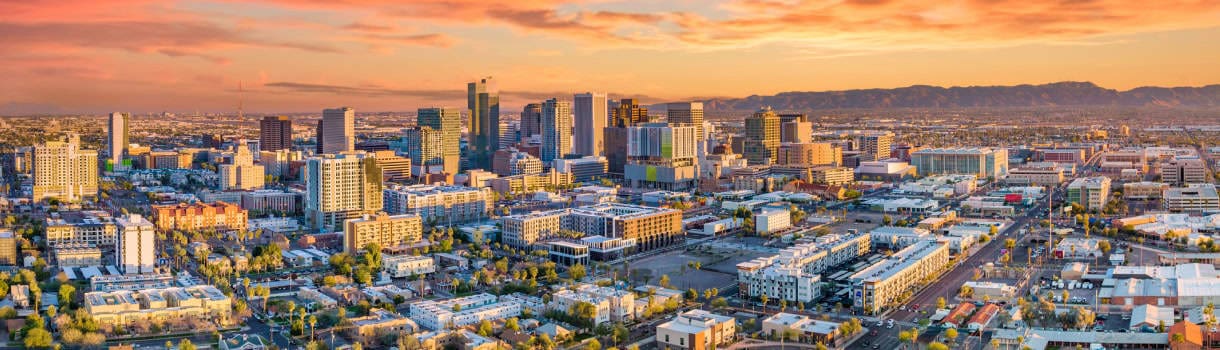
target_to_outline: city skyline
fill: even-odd
[[[1108,88],[1123,90],[1141,86],[1198,86],[1220,82],[1220,71],[1208,68],[1220,55],[1220,47],[1200,44],[1220,34],[1215,20],[1220,4],[1183,2],[1148,5],[1104,1],[1084,4],[1023,3],[1019,6],[994,6],[965,2],[930,5],[907,1],[823,3],[770,1],[673,2],[662,4],[632,1],[593,2],[535,1],[494,4],[472,1],[442,1],[324,3],[288,0],[257,3],[187,1],[168,3],[134,1],[111,4],[69,1],[0,4],[2,42],[18,49],[0,55],[12,83],[0,88],[0,114],[190,111],[229,112],[241,104],[251,113],[309,112],[340,104],[367,111],[409,111],[428,106],[461,106],[462,84],[489,75],[501,82],[503,104],[512,111],[527,103],[584,91],[606,91],[613,98],[638,98],[651,103],[791,92],[900,87],[919,84],[950,86],[1036,84],[1060,81],[1091,81]]]

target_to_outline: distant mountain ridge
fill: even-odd
[[[1220,107],[1220,85],[1211,85],[1200,87],[1141,87],[1126,91],[1102,88],[1090,82],[1059,82],[1040,85],[944,87],[921,85],[890,89],[868,89],[818,92],[785,92],[770,96],[755,95],[743,98],[718,98],[705,101],[705,109],[717,111],[746,111],[768,106],[780,111],[798,111],[832,109],[873,108],[954,108],[977,107],[1052,107],[1059,106],[1194,107],[1199,108]]]

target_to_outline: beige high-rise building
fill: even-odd
[[[79,149],[79,138],[74,135],[67,142],[57,141],[51,141],[39,146],[35,146],[33,152],[33,201],[40,201],[53,198],[63,201],[74,202],[87,198],[96,198],[98,191],[98,153],[94,150],[85,150]]]
[[[813,140],[813,122],[795,121],[790,121],[781,123],[781,142],[786,143],[811,143]]]
[[[266,172],[264,166],[260,165],[255,165],[253,161],[253,154],[247,145],[245,140],[239,140],[234,147],[232,159],[232,164],[224,164],[220,165],[218,170],[220,178],[219,185],[221,190],[245,190],[262,188],[265,184],[265,178]]]
[[[336,154],[328,154],[310,158],[306,162],[304,183],[306,187],[305,212],[312,226],[316,228],[327,227],[340,227],[344,220],[358,218],[366,214],[373,214],[382,210],[382,172],[373,155],[361,151]]]
[[[156,265],[155,242],[155,225],[140,215],[132,214],[116,219],[118,237],[116,247],[116,265],[123,270],[123,274],[140,274],[153,272]]]
[[[784,143],[779,147],[776,159],[776,164],[783,165],[839,165],[842,161],[842,149],[833,143],[827,142],[819,142],[817,143]]]
[[[549,165],[555,159],[561,159],[566,155],[572,152],[572,132],[571,103],[553,98],[544,102],[542,106],[541,124],[542,128],[542,144],[539,157],[543,163]]]
[[[0,265],[16,265],[19,257],[18,240],[14,232],[10,230],[0,230]]]
[[[573,104],[574,120],[574,140],[573,153],[588,156],[601,156],[604,150],[603,129],[606,128],[609,117],[607,95],[602,93],[589,92],[575,95]]]
[[[1161,168],[1162,181],[1175,186],[1184,186],[1188,184],[1206,183],[1208,179],[1208,171],[1206,163],[1201,158],[1176,158],[1169,161],[1162,163]]]
[[[770,107],[764,107],[745,120],[745,126],[746,138],[743,152],[750,165],[774,165],[780,142],[780,120],[777,114],[772,111]]]
[[[395,151],[389,150],[374,151],[374,155],[380,168],[382,169],[383,181],[390,182],[406,180],[411,177],[411,159],[398,156]]]
[[[110,114],[108,128],[108,150],[111,163],[114,169],[119,169],[123,168],[122,162],[123,157],[129,146],[130,114],[126,113],[115,112]]]
[[[881,160],[891,158],[891,149],[894,137],[894,134],[889,132],[883,132],[881,133],[874,133],[858,136],[856,139],[856,150],[863,152],[865,160]]]
[[[370,243],[375,243],[384,249],[417,243],[422,239],[422,220],[420,216],[411,214],[391,215],[381,212],[374,215],[366,215],[357,219],[347,220],[344,224],[344,252],[351,254],[361,251]]]
[[[322,145],[321,150],[324,153],[334,153],[355,151],[354,109],[349,107],[341,107],[334,109],[324,109],[321,124],[319,141]]]

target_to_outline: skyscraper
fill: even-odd
[[[348,152],[355,151],[354,109],[347,107],[341,107],[334,109],[325,109],[319,129],[319,139],[321,143],[321,153],[333,153]]]
[[[471,159],[470,166],[478,169],[491,170],[491,155],[499,144],[499,93],[498,88],[490,76],[475,82],[468,83],[468,107],[470,119],[468,125],[470,138],[469,142]]]
[[[631,187],[681,191],[693,189],[698,179],[697,162],[696,129],[692,126],[681,124],[677,125],[657,123],[647,123],[627,128],[628,142],[625,152],[628,159],[624,172],[624,179],[628,181]]]
[[[603,132],[608,120],[608,107],[606,94],[602,93],[589,92],[575,95],[573,105],[575,119],[574,124],[574,148],[572,153],[588,156],[601,156],[604,151]]]
[[[351,152],[338,154],[327,154],[310,158],[306,161],[305,176],[306,196],[304,206],[307,217],[313,228],[332,227],[341,227],[344,220],[357,218],[365,214],[372,214],[382,210],[382,172],[376,161],[374,155],[363,152]]]
[[[546,101],[542,104],[541,115],[542,137],[542,144],[539,157],[546,166],[550,166],[553,159],[560,159],[572,152],[571,111],[571,104],[566,101],[560,101],[554,98]]]
[[[153,273],[155,266],[155,225],[140,215],[136,214],[130,214],[116,219],[117,232],[116,257],[116,264],[122,269],[124,274],[134,274]]]
[[[809,143],[813,142],[812,131],[813,126],[811,122],[806,122],[794,120],[787,122],[781,122],[781,142],[796,143]]]
[[[317,123],[316,129],[315,146],[315,154],[323,154],[324,152],[323,148],[325,135],[325,127],[324,129],[325,119],[319,119]]]
[[[259,145],[261,151],[274,151],[284,149],[292,149],[292,124],[290,119],[285,116],[266,116],[260,122],[260,139]]]
[[[524,141],[534,135],[541,135],[541,103],[531,103],[524,106],[521,116],[521,134],[520,141]]]
[[[607,166],[607,173],[623,174],[627,159],[626,153],[620,151],[626,149],[628,140],[627,128],[642,123],[648,122],[648,109],[642,106],[634,99],[622,99],[614,109],[610,125],[603,131],[603,142],[606,150]]]
[[[772,111],[770,107],[764,107],[745,120],[745,126],[746,138],[743,152],[750,165],[771,165],[775,163],[775,159],[780,143],[780,120],[777,114]]]
[[[115,169],[121,168],[123,157],[129,146],[129,141],[128,137],[130,125],[130,114],[115,112],[110,114],[109,120],[108,143],[109,160]]]
[[[417,114],[417,125],[429,127],[441,135],[440,154],[444,171],[451,176],[457,174],[460,170],[461,152],[460,148],[461,128],[460,112],[456,109],[444,107],[434,107],[432,108],[419,108]]]
[[[403,139],[403,149],[411,159],[412,169],[412,174],[417,177],[426,174],[445,172],[446,163],[443,152],[444,145],[443,134],[429,126],[417,126],[417,127],[405,129]],[[450,172],[449,176],[454,175]]]
[[[672,125],[676,125],[681,124],[695,127],[696,133],[698,154],[701,156],[705,154],[706,150],[704,130],[704,112],[702,102],[678,102],[667,104],[667,121]]]
[[[79,150],[79,139],[75,136],[70,136],[68,142],[56,141],[49,141],[44,144],[33,147],[32,166],[33,184],[32,189],[34,201],[40,201],[51,198],[56,198],[62,201],[73,202],[86,198],[96,197],[98,192],[98,155],[96,150]]]

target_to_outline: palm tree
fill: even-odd
[[[308,316],[308,324],[310,325],[311,333],[311,342],[312,340],[313,342],[316,329],[317,318],[313,315]]]
[[[766,305],[769,299],[767,295],[766,294],[762,294],[761,296],[760,294],[760,300],[762,304],[762,309],[765,313],[766,307]]]

